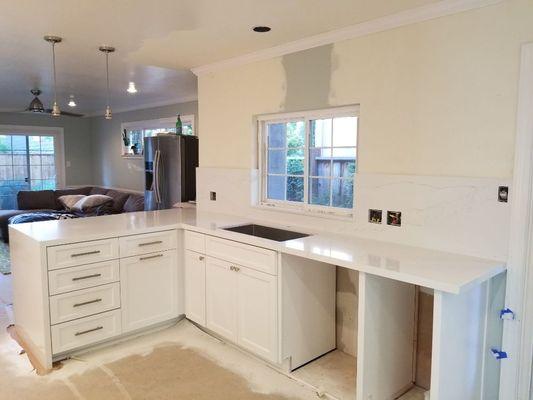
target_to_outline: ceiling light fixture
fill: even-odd
[[[127,90],[128,93],[133,94],[137,93],[137,90],[134,82],[129,82],[129,84]]]
[[[267,26],[256,26],[252,28],[253,31],[259,33],[265,33],[271,31],[271,28]]]
[[[32,112],[39,113],[44,113],[45,111],[43,104],[38,97],[41,93],[42,92],[38,89],[32,89],[31,92],[34,96],[34,98],[31,102],[27,110]]]
[[[109,64],[108,59],[109,53],[111,53],[115,52],[115,48],[110,46],[107,46],[103,45],[105,46],[100,46],[99,49],[101,52],[105,53],[106,59],[106,79],[107,87],[106,91],[107,103],[105,112],[104,117],[108,120],[112,119],[112,113],[110,105],[109,96]]]
[[[68,106],[72,107],[76,107],[77,104],[76,103],[74,97],[75,96],[71,94],[69,97],[69,99]]]
[[[57,117],[61,115],[61,112],[57,102],[56,74],[55,53],[55,44],[62,42],[62,38],[57,36],[48,35],[44,36],[44,40],[52,44],[52,60],[53,76],[54,96],[54,100],[51,113],[52,117]]]

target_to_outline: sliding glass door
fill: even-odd
[[[58,176],[57,172],[58,160],[56,135],[20,134],[0,134],[0,209],[17,209],[16,195],[21,190],[32,190],[55,189],[58,184]]]

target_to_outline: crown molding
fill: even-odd
[[[191,71],[197,76],[207,73],[238,66],[258,61],[265,60],[337,42],[377,33],[412,24],[426,21],[500,3],[506,0],[442,0],[434,3],[414,8],[354,25],[330,31],[254,52],[228,59],[192,68]]]
[[[131,107],[116,109],[112,109],[113,115],[125,112],[135,111],[159,107],[172,105],[185,103],[199,100],[196,94],[194,95],[181,97],[168,100],[161,101],[141,104],[141,105]],[[83,118],[102,116],[105,114],[102,111],[97,113],[89,113],[84,115]]]

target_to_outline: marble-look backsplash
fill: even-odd
[[[197,197],[199,210],[219,212],[272,221],[272,223],[290,226],[294,225],[369,238],[487,258],[506,259],[507,253],[510,207],[508,203],[497,202],[498,186],[509,186],[510,179],[394,175],[359,173],[356,178],[355,217],[349,220],[330,219],[323,217],[289,213],[256,207],[258,196],[258,171],[250,169],[197,168]],[[402,227],[386,225],[386,210],[402,212]],[[368,223],[368,209],[383,209],[383,223],[379,225]],[[217,201],[210,201],[210,191],[217,192]]]

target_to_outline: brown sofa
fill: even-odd
[[[63,206],[59,203],[58,198],[63,195],[78,194],[88,195],[95,194],[104,194],[113,198],[113,213],[119,213],[132,212],[144,210],[144,197],[140,194],[93,186],[88,186],[79,188],[56,190],[28,191],[19,191],[17,195],[18,210],[0,210],[0,230],[3,242],[8,242],[8,224],[11,217],[22,214],[26,214],[39,211],[59,211],[63,210]]]

